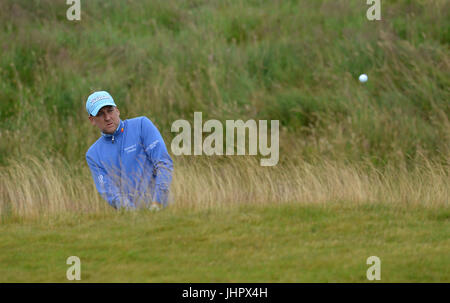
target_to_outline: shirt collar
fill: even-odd
[[[102,136],[107,138],[110,137],[115,136],[119,133],[119,129],[123,127],[123,122],[121,119],[117,128],[113,134],[108,134],[101,132],[101,134]]]

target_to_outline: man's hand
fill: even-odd
[[[161,208],[160,204],[156,202],[152,202],[150,206],[149,205],[149,210],[153,212],[156,212],[160,210]]]

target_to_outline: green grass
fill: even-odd
[[[3,0],[0,5],[0,37],[2,52],[0,59],[0,132],[0,164],[6,164],[8,159],[46,151],[46,157],[62,156],[72,163],[84,160],[84,153],[99,134],[88,122],[84,108],[87,96],[95,90],[108,90],[116,100],[124,118],[147,115],[154,121],[168,142],[175,135],[170,132],[170,125],[177,119],[193,120],[193,111],[202,111],[206,119],[279,119],[286,139],[281,141],[281,154],[306,157],[316,156],[357,161],[369,157],[376,165],[404,158],[412,161],[420,155],[447,161],[450,145],[449,122],[450,110],[449,9],[446,0],[431,0],[385,1],[382,5],[382,22],[366,20],[366,1],[339,0],[244,1],[162,0],[157,1],[93,0],[82,3],[81,22],[66,21],[67,6],[64,1],[42,0]],[[356,79],[361,72],[369,75],[369,82],[362,86]]]
[[[66,21],[66,1],[42,0],[1,0],[0,8],[0,174],[8,177],[8,168],[25,161],[30,154],[52,170],[52,163],[61,159],[74,176],[87,176],[85,153],[100,133],[88,123],[85,103],[87,96],[95,90],[109,90],[120,108],[122,120],[145,115],[159,128],[168,147],[175,134],[170,132],[171,124],[178,119],[193,120],[193,111],[203,111],[203,120],[280,120],[280,171],[284,162],[315,163],[317,159],[354,165],[369,160],[379,171],[397,165],[411,168],[411,173],[436,192],[439,202],[446,193],[442,176],[446,175],[450,151],[450,8],[447,0],[402,0],[382,1],[382,21],[367,21],[365,0],[301,0],[279,1],[243,0],[101,0],[81,1],[81,22]],[[382,282],[449,282],[449,213],[447,207],[420,208],[404,205],[409,196],[423,189],[414,183],[387,183],[386,192],[392,192],[388,186],[397,186],[400,192],[398,206],[360,206],[327,202],[326,206],[265,206],[196,211],[187,208],[170,209],[158,214],[141,213],[84,215],[31,219],[7,217],[0,225],[0,281],[65,282],[66,258],[75,254],[82,259],[82,277],[85,282],[113,281],[134,282],[327,282],[365,282],[366,258],[375,254],[382,259]],[[81,211],[80,203],[91,203],[93,195],[72,204],[70,193],[91,193],[92,181],[89,177],[52,184],[58,191],[39,190],[32,186],[60,174],[43,174],[44,166],[35,171],[19,170],[10,184],[25,185],[0,189],[0,203],[21,203],[28,194],[34,194],[45,205],[69,205]],[[419,163],[440,162],[443,174],[413,174]],[[356,80],[360,73],[368,73],[369,81],[363,85]],[[192,176],[192,166],[188,166],[180,180]],[[273,176],[267,169],[267,179],[271,185]],[[238,167],[244,171],[249,167],[245,164]]]
[[[374,255],[381,259],[381,282],[450,282],[450,270],[449,209],[395,207],[384,204],[378,204],[354,206],[342,202],[328,205],[285,205],[247,206],[197,211],[167,209],[159,213],[121,213],[32,220],[11,221],[0,226],[0,282],[66,282],[66,259],[73,255],[80,257],[82,282],[366,282],[367,258]]]

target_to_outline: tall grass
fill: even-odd
[[[324,161],[318,160],[313,163],[303,162],[291,163],[268,169],[260,166],[256,159],[240,158],[218,163],[209,159],[188,164],[181,162],[178,166],[178,170],[173,188],[175,199],[180,207],[188,206],[190,207],[219,206],[249,203],[315,203],[319,204],[349,202],[356,204],[365,203],[383,203],[407,206],[422,205],[431,207],[448,205],[450,184],[449,173],[449,167],[426,161],[408,169],[404,164],[387,166],[382,170],[378,169],[370,162],[355,164],[333,161]]]
[[[446,162],[450,151],[450,108],[449,3],[444,0],[385,1],[382,6],[382,22],[369,22],[366,18],[366,1],[343,0],[241,1],[84,1],[82,5],[82,21],[72,22],[65,20],[67,6],[64,1],[36,0],[5,0],[0,3],[0,39],[1,43],[0,78],[0,163],[4,165],[8,158],[15,158],[45,150],[50,157],[62,156],[73,164],[83,160],[85,152],[99,134],[87,122],[84,107],[86,98],[93,90],[106,89],[115,97],[124,118],[147,114],[158,126],[168,142],[175,135],[169,132],[171,123],[179,118],[193,120],[193,111],[202,111],[205,119],[279,119],[286,134],[281,146],[285,155],[308,157],[322,156],[333,159],[370,160],[377,165],[401,160],[397,155],[405,155],[410,162],[420,155]],[[362,86],[356,79],[363,72],[369,74],[369,82]]]
[[[0,208],[1,217],[6,218],[21,218],[45,217],[67,213],[85,212],[94,213],[107,209],[107,207],[98,195],[92,180],[88,175],[76,173],[76,169],[69,167],[65,161],[59,159],[57,160],[41,159],[31,156],[29,156],[24,159],[12,161],[6,168],[1,170],[0,177]]]
[[[169,128],[176,119],[193,120],[193,111],[203,111],[203,119],[280,120],[280,164],[273,168],[260,168],[255,159],[234,157],[230,159],[175,158],[174,207],[199,207],[240,203],[322,203],[326,201],[381,202],[403,204],[446,205],[448,201],[448,168],[450,156],[450,33],[449,2],[444,0],[383,1],[381,22],[370,22],[366,19],[367,1],[342,0],[240,1],[166,1],[100,0],[82,1],[82,21],[70,23],[65,16],[68,7],[64,1],[39,0],[5,0],[0,2],[0,205],[2,216],[34,216],[74,211],[101,212],[110,208],[96,194],[84,157],[86,151],[100,134],[87,121],[84,101],[93,90],[108,90],[116,100],[123,119],[146,115],[159,127],[168,146],[173,136]],[[369,74],[369,82],[363,85],[356,80],[360,73]]]
[[[178,158],[175,162],[175,172],[171,192],[171,208],[187,209],[224,208],[231,206],[248,204],[311,203],[323,204],[330,203],[351,203],[355,205],[367,203],[384,203],[389,205],[413,207],[419,205],[427,207],[448,207],[450,192],[449,167],[423,159],[422,163],[410,169],[404,165],[389,165],[382,170],[378,169],[369,162],[357,165],[340,162],[325,161],[290,163],[271,168],[261,167],[256,159],[245,157],[234,157],[221,159],[199,158],[194,161],[188,158]],[[101,199],[96,191],[88,169],[84,168],[77,170],[69,166],[63,161],[40,160],[35,157],[28,157],[19,161],[14,161],[0,171],[0,215],[3,219],[47,217],[58,215],[81,213],[99,214],[112,211],[107,202]]]

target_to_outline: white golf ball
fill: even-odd
[[[363,83],[367,82],[368,80],[368,76],[365,74],[361,74],[359,77],[359,81]]]

